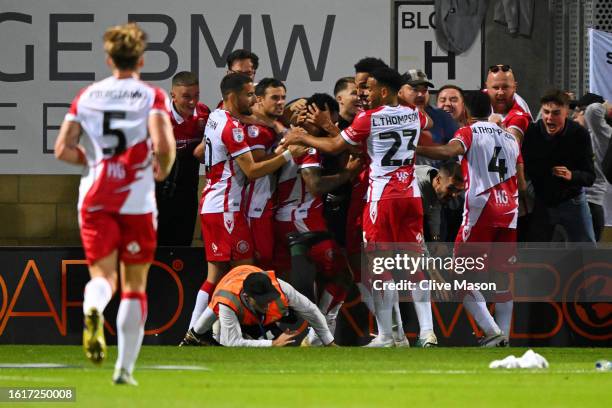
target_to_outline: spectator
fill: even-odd
[[[465,105],[465,96],[462,88],[451,84],[448,84],[441,87],[438,93],[436,103],[438,108],[441,109],[450,114],[460,127],[469,125],[469,113]]]
[[[542,119],[530,124],[526,132],[522,150],[526,172],[533,184],[535,192],[535,206],[529,227],[528,240],[538,242],[550,242],[554,225],[559,224],[565,228],[570,242],[595,242],[590,210],[587,204],[584,188],[592,185],[595,179],[592,148],[588,131],[575,122],[568,120],[569,108],[569,99],[564,92],[557,90],[550,90],[541,99]]]
[[[249,76],[253,82],[254,81],[257,68],[259,64],[259,59],[257,55],[246,49],[237,49],[228,55],[227,60],[227,70],[226,74],[233,73],[240,73]]]
[[[442,145],[447,143],[453,136],[459,127],[450,114],[441,109],[429,105],[430,94],[428,89],[435,87],[428,79],[426,75],[422,70],[412,69],[402,75],[404,83],[398,94],[401,102],[415,105],[420,109],[425,111],[434,122],[433,128],[429,130],[431,133],[431,138],[434,145]],[[426,164],[434,167],[438,167],[440,162],[417,156],[416,160],[417,164]]]
[[[415,168],[415,173],[421,193],[422,203],[424,215],[424,234],[426,242],[432,242],[441,241],[441,232],[440,227],[442,206],[452,199],[457,197],[459,193],[464,190],[464,182],[461,167],[457,162],[449,161],[442,163],[439,170],[430,166],[418,165]]]
[[[586,194],[587,200],[593,221],[593,227],[596,241],[599,241],[604,227],[604,199],[607,189],[608,184],[602,169],[602,163],[608,147],[612,134],[612,128],[606,121],[606,116],[610,116],[612,112],[612,106],[609,102],[605,102],[603,98],[598,95],[587,93],[577,101],[577,112],[574,120],[589,130],[595,156],[595,161],[594,165],[596,178],[592,186],[586,189]]]
[[[517,138],[519,145],[523,141],[524,134],[529,124],[532,120],[531,114],[529,108],[524,100],[516,93],[517,85],[512,68],[508,65],[497,64],[489,67],[486,82],[486,90],[489,96],[494,114],[490,116],[490,121],[494,122],[503,127]]]
[[[194,150],[202,141],[203,133],[210,111],[208,107],[199,101],[199,84],[198,77],[190,72],[184,71],[176,74],[172,80],[170,111],[170,117],[174,132],[176,144],[176,159],[170,175],[165,181],[156,184],[156,197],[158,205],[158,246],[191,246],[196,221],[198,202],[199,162],[193,155]]]

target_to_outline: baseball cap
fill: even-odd
[[[260,272],[254,272],[247,276],[243,283],[243,291],[255,300],[257,304],[263,306],[274,300],[278,299],[280,297],[280,293],[276,290],[267,274]]]
[[[434,86],[429,80],[426,74],[422,70],[418,69],[410,69],[402,75],[403,83],[411,86],[426,85],[429,87],[433,88]]]

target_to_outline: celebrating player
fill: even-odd
[[[168,174],[174,161],[175,151],[172,129],[167,109],[167,98],[164,92],[139,80],[139,72],[143,65],[143,55],[146,45],[146,35],[135,23],[109,28],[104,35],[104,49],[113,75],[80,91],[73,101],[61,127],[55,146],[55,154],[58,159],[70,163],[85,166],[81,181],[78,207],[81,236],[91,277],[85,288],[83,306],[85,321],[83,344],[87,357],[95,363],[101,363],[106,354],[103,311],[117,288],[117,261],[120,260],[121,300],[117,316],[118,356],[113,377],[114,384],[137,384],[132,375],[142,341],[147,310],[146,284],[149,267],[153,259],[156,246],[156,211],[154,178],[161,182]],[[91,148],[86,150],[78,143],[83,130],[89,139]]]
[[[264,268],[272,267],[274,255],[274,231],[273,222],[276,201],[275,194],[277,180],[275,174],[270,174],[253,181],[249,184],[245,199],[245,209],[254,244],[254,254],[258,265]],[[257,100],[252,110],[254,118],[273,122],[282,116],[286,99],[286,88],[282,82],[272,78],[263,78],[254,89]],[[255,161],[261,161],[273,154],[273,150],[277,145],[277,136],[275,130],[263,125],[252,124],[247,126],[247,136],[246,140],[251,147],[251,151]]]
[[[426,115],[417,110],[414,106],[399,105],[397,94],[402,85],[401,75],[391,68],[383,67],[372,71],[367,81],[369,110],[358,114],[350,127],[341,132],[332,124],[328,124],[327,132],[336,136],[325,138],[318,138],[296,133],[286,138],[288,143],[304,143],[327,153],[337,153],[362,143],[367,145],[367,153],[370,159],[369,186],[367,194],[367,204],[363,212],[364,241],[374,250],[380,243],[421,243],[423,238],[423,214],[417,181],[414,176],[414,156],[421,129],[432,125]],[[394,290],[384,294],[379,291],[374,292],[374,307],[380,334],[368,345],[372,347],[387,347],[395,345],[392,333],[392,316],[393,302],[398,293]]]
[[[447,159],[463,154],[462,165],[466,187],[465,205],[463,222],[456,239],[456,254],[468,247],[462,243],[485,242],[516,243],[516,229],[518,214],[518,201],[519,189],[524,190],[523,166],[518,142],[514,136],[497,125],[487,121],[491,111],[489,99],[486,94],[478,92],[470,103],[470,111],[473,118],[471,126],[459,129],[452,140],[447,145],[436,147],[417,147],[417,153],[435,159]],[[473,291],[464,297],[464,305],[473,316],[486,335],[481,344],[485,346],[500,346],[507,345],[512,319],[512,294],[506,287],[507,282],[500,282],[498,289],[506,289],[496,293],[496,323],[487,309],[485,300],[480,292]],[[504,245],[503,249],[498,249],[489,255],[489,264],[493,267],[503,267],[514,253],[514,245]],[[496,276],[507,278],[507,273]]]
[[[208,182],[202,193],[201,208],[201,222],[208,269],[207,277],[198,293],[190,324],[192,326],[208,304],[217,282],[230,266],[253,263],[253,245],[251,235],[246,218],[242,211],[242,200],[248,179],[253,180],[275,172],[284,164],[293,160],[293,156],[300,156],[306,150],[298,146],[292,146],[286,151],[267,160],[256,162],[246,139],[248,136],[244,126],[236,119],[236,115],[251,115],[255,97],[254,87],[250,77],[237,73],[230,73],[223,78],[220,86],[225,109],[217,109],[210,114],[206,127],[204,140],[205,148],[197,151],[203,151]]]

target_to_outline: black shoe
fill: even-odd
[[[304,233],[296,232],[287,233],[288,245],[290,248],[296,245],[300,245],[305,246],[309,248],[324,240],[332,239],[331,233],[324,231],[309,231]]]
[[[201,335],[196,333],[193,328],[190,328],[179,345],[179,347],[200,346],[220,346],[220,344],[214,339],[212,335],[212,330],[206,333]]]

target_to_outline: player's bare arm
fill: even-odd
[[[344,140],[338,132],[333,137],[316,137],[305,133],[293,132],[291,134],[287,134],[283,140],[283,144],[287,146],[298,144],[301,144],[313,147],[321,152],[331,154],[337,154],[348,149],[351,146],[346,142]]]
[[[86,157],[83,148],[78,144],[82,129],[78,122],[70,121],[65,120],[62,124],[56,141],[54,150],[56,158],[65,162],[77,165],[86,165]]]
[[[301,171],[301,175],[306,185],[306,187],[311,194],[318,196],[333,191],[353,178],[361,169],[361,161],[357,158],[351,158],[347,164],[347,167],[343,169],[337,174],[326,176],[321,176],[321,169],[317,167],[306,168]]]
[[[275,172],[286,163],[292,160],[293,157],[299,157],[305,154],[307,150],[304,146],[297,145],[288,146],[287,150],[282,154],[274,157],[270,159],[258,162],[254,158],[252,152],[248,151],[240,156],[236,157],[236,161],[241,169],[249,180],[253,180]]]
[[[151,114],[148,119],[148,128],[153,144],[153,149],[158,166],[156,167],[155,178],[158,182],[164,180],[169,174],[172,168],[176,154],[176,145],[174,139],[172,127],[170,120],[167,114],[163,113]]]
[[[416,146],[416,154],[421,155],[436,160],[445,160],[453,158],[466,152],[461,142],[457,140],[451,140],[448,144],[441,146]]]

